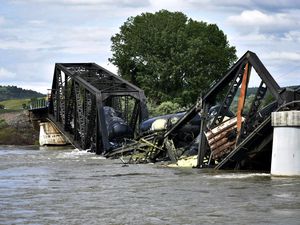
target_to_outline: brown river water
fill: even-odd
[[[276,178],[264,173],[221,171],[193,169],[167,168],[155,164],[131,165],[124,167],[120,160],[109,160],[91,153],[65,148],[57,149],[26,147],[0,146],[0,225],[15,224],[114,224],[150,224],[281,224],[300,224],[300,178]]]

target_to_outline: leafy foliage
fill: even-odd
[[[174,103],[170,101],[162,102],[161,104],[157,105],[154,103],[150,101],[147,104],[148,109],[150,116],[151,117],[152,117],[169,114],[176,113],[183,110],[183,109],[178,103]]]
[[[184,106],[194,103],[202,90],[206,90],[213,81],[220,78],[232,64],[236,60],[235,47],[231,47],[228,42],[225,34],[214,24],[209,24],[189,19],[182,12],[171,12],[164,10],[154,13],[143,13],[135,17],[130,17],[120,28],[120,32],[111,37],[113,57],[109,60],[119,68],[119,74],[124,78],[139,86],[144,90],[146,94],[155,104],[159,104],[165,101],[172,101]]]

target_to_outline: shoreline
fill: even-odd
[[[39,135],[39,131],[35,130],[32,123],[29,120],[28,113],[25,109],[20,111],[8,112],[4,112],[0,113],[0,145],[28,146],[31,145],[38,145]]]

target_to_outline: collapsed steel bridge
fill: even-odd
[[[224,76],[205,93],[201,93],[197,103],[186,112],[177,122],[163,131],[140,137],[139,124],[148,118],[145,94],[142,90],[94,63],[56,63],[48,107],[48,117],[55,125],[69,140],[74,146],[80,149],[90,149],[98,154],[103,154],[108,157],[114,157],[142,152],[153,161],[157,161],[158,157],[176,162],[182,155],[179,149],[188,149],[192,143],[197,143],[197,167],[201,168],[210,167],[217,169],[250,169],[269,170],[271,158],[273,131],[271,124],[271,113],[275,111],[300,109],[300,88],[281,88],[276,82],[255,53],[248,51],[240,58]],[[121,146],[111,145],[112,141],[109,132],[110,127],[108,121],[110,114],[105,107],[109,107],[116,111],[116,115],[129,126],[134,135],[128,136],[131,141],[126,144],[122,138]],[[201,119],[198,136],[193,142],[189,141],[184,144],[178,141],[178,134],[183,127],[191,122],[196,115],[200,115]],[[250,107],[246,110],[245,104],[250,76],[254,69],[260,79],[260,83],[251,102]],[[232,118],[227,118],[228,112],[233,110],[232,105],[235,100],[237,105]],[[211,109],[218,105],[218,110],[211,115]],[[266,98],[270,99],[266,105]]]
[[[125,80],[94,63],[56,63],[55,66],[52,87],[49,102],[49,118],[69,140],[74,145],[79,149],[90,149],[98,154],[108,151],[110,147],[109,133],[105,114],[110,113],[105,111],[105,107],[112,107],[129,127],[134,134],[138,131],[138,124],[147,118],[148,114],[146,104],[146,99],[143,91]]]
[[[272,144],[273,130],[271,124],[271,112],[282,110],[287,110],[300,109],[299,101],[300,99],[300,88],[281,88],[274,79],[259,59],[255,53],[248,51],[238,60],[223,78],[212,87],[207,93],[203,93],[196,104],[171,128],[164,133],[164,139],[172,139],[175,133],[183,126],[187,123],[197,114],[201,114],[201,122],[199,136],[197,167],[212,167],[218,169],[224,168],[235,169],[256,169],[269,170],[271,161]],[[246,94],[250,75],[254,68],[261,81],[252,101],[250,108],[246,112],[245,107]],[[221,128],[226,114],[229,110],[237,93],[239,94],[235,121],[228,125],[229,129]],[[209,114],[209,109],[216,104],[220,104],[219,110],[212,118]],[[262,103],[268,93],[271,102],[262,108]]]

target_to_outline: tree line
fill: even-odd
[[[44,97],[44,95],[38,92],[32,90],[28,90],[15,86],[4,86],[0,85],[0,101],[2,101],[12,99],[22,99],[33,98],[37,98]]]

